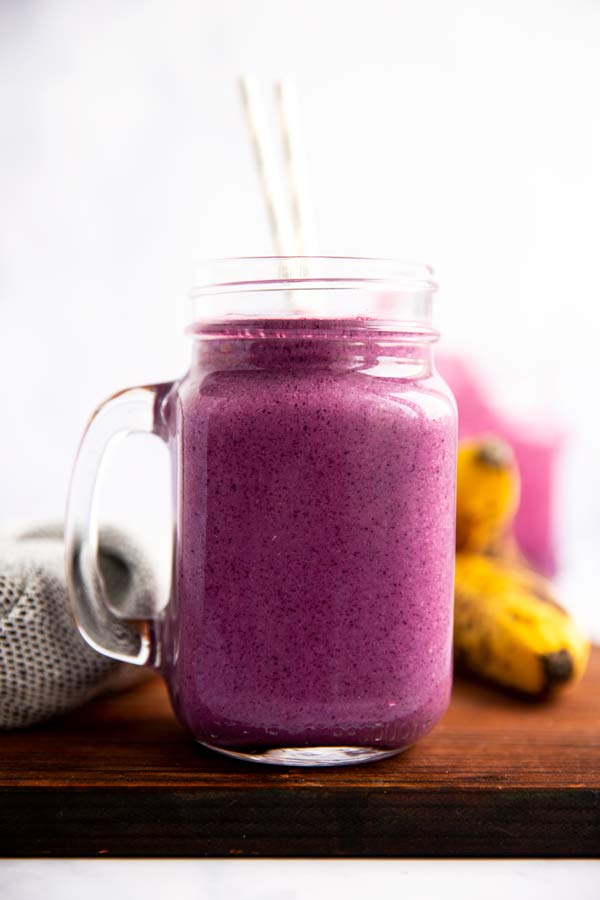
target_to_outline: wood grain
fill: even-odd
[[[173,717],[163,684],[156,679],[131,692],[95,702],[51,725],[0,735],[0,854],[7,856],[215,856],[238,855],[283,856],[493,856],[600,856],[600,649],[595,649],[583,683],[547,705],[520,701],[482,685],[457,682],[449,712],[434,732],[404,754],[380,763],[336,769],[286,769],[238,763],[199,749]]]

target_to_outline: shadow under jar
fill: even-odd
[[[435,372],[432,346],[438,336],[431,324],[432,271],[388,260],[329,258],[268,258],[218,261],[212,281],[195,290],[191,369],[178,383],[129,390],[108,401],[95,416],[84,439],[73,478],[68,518],[67,565],[75,613],[84,637],[99,650],[120,659],[157,666],[165,677],[177,716],[203,746],[247,760],[291,765],[334,765],[369,761],[398,753],[431,729],[446,709],[450,694],[456,450],[456,408],[448,387]],[[90,513],[95,485],[89,475],[114,434],[141,430],[156,433],[169,443],[173,461],[176,528],[171,596],[165,611],[151,622],[134,625],[118,619],[110,609],[96,564],[96,526]]]

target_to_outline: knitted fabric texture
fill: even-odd
[[[21,532],[13,536],[0,539],[0,729],[21,728],[42,722],[79,706],[100,693],[127,687],[146,677],[148,670],[115,661],[101,655],[87,645],[77,630],[68,602],[64,569],[64,546],[62,529],[56,525]],[[141,618],[152,614],[156,596],[155,580],[152,571],[140,551],[130,539],[114,529],[103,529],[100,534],[99,564],[114,611],[125,618]]]

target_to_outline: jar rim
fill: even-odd
[[[433,268],[427,264],[383,257],[337,256],[255,256],[208,259],[200,264],[190,296],[192,300],[209,295],[250,292],[302,290],[389,290],[401,293],[431,295],[438,289],[433,277]]]

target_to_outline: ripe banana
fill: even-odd
[[[542,697],[578,680],[584,672],[589,654],[589,643],[566,612],[557,604],[546,580],[520,565],[476,553],[458,553],[456,563],[454,640],[457,667],[529,695]]]
[[[510,544],[508,533],[519,502],[520,486],[518,471],[511,447],[497,437],[490,437],[485,439],[464,441],[459,445],[457,477],[457,551],[494,553],[508,553]],[[513,555],[517,555],[513,546]]]

